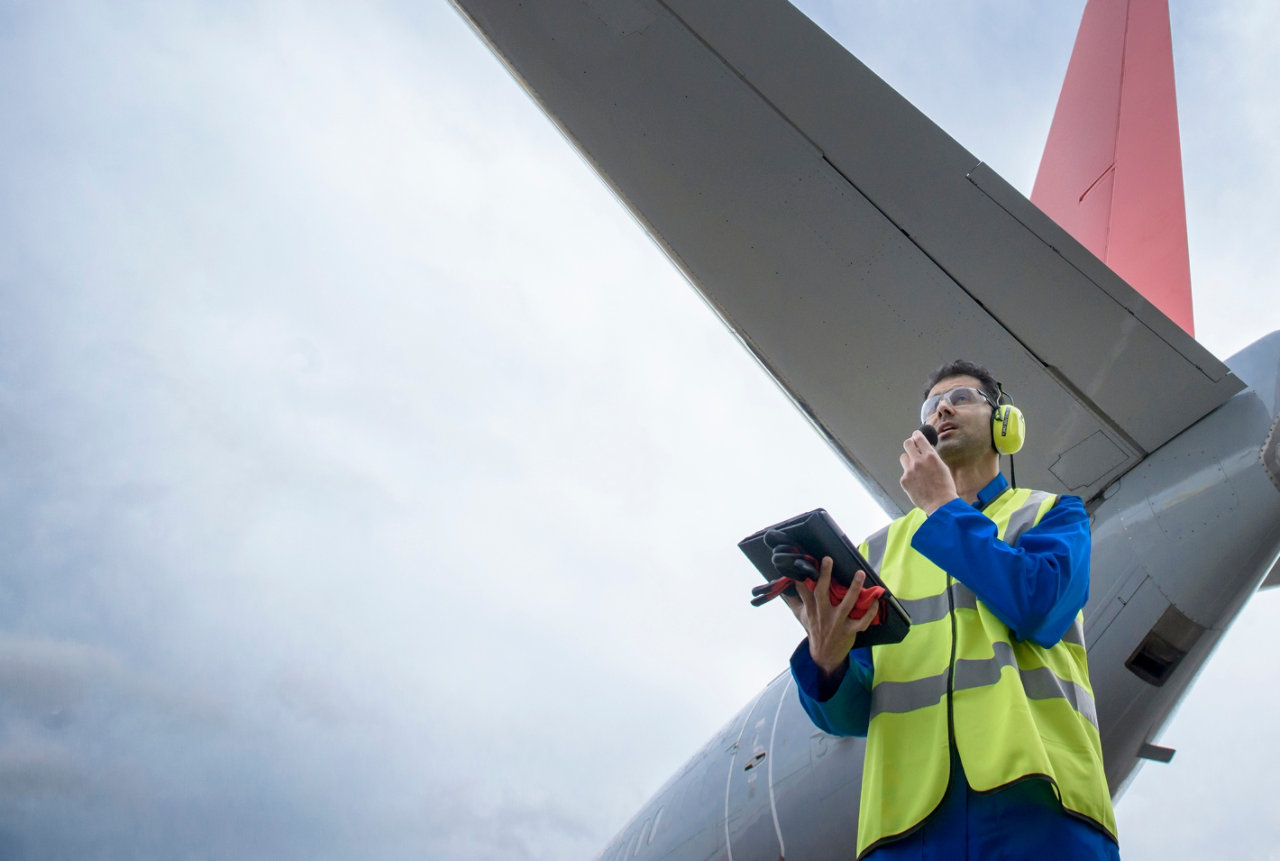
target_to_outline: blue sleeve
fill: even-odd
[[[822,690],[820,671],[811,658],[807,638],[797,648],[791,658],[791,667],[802,707],[818,729],[832,735],[866,737],[870,714],[870,692],[873,675],[870,648],[856,648],[851,650],[847,668],[837,688],[832,692]]]
[[[997,525],[963,500],[955,499],[935,511],[915,532],[911,546],[971,589],[980,600],[1022,640],[1030,640],[1048,649],[1061,640],[1088,599],[1091,543],[1088,518],[1080,498],[1063,495],[1036,526],[1026,531],[1013,548],[997,538]]]

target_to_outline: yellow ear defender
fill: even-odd
[[[993,446],[1000,455],[1012,455],[1021,449],[1026,439],[1026,422],[1021,410],[1012,404],[1012,399],[1000,388],[999,399],[993,410],[992,429]]]

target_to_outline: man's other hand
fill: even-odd
[[[799,599],[783,594],[784,598],[807,632],[811,657],[820,670],[830,676],[842,667],[855,643],[858,634],[866,630],[877,618],[879,611],[879,601],[874,602],[859,620],[850,618],[865,580],[865,573],[861,570],[857,572],[844,598],[836,606],[831,603],[830,591],[834,561],[829,557],[823,557],[817,582],[812,592],[803,582],[796,585]]]
[[[920,431],[916,431],[903,442],[904,453],[900,457],[903,473],[899,483],[914,505],[930,515],[937,509],[958,496],[954,479],[946,464]]]

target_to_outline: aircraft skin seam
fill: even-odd
[[[736,753],[741,750],[741,741],[746,728],[757,706],[767,691],[767,687],[756,696],[747,710],[737,737],[732,746],[735,755],[731,757],[726,778],[724,808],[724,837],[727,856],[727,861],[733,861],[729,829],[729,818],[730,808],[729,801],[736,760]]]
[[[1084,392],[1071,382],[1070,378],[1054,365],[1044,364],[1044,369],[1065,391],[1097,416],[1102,426],[1130,448],[1137,459],[1126,467],[1116,478],[1133,468],[1150,454],[1146,449],[1114,422],[1109,415]]]
[[[732,63],[694,28],[674,9],[664,0],[656,0],[656,4],[666,10],[685,30],[691,36],[735,76],[772,111],[786,123],[800,138],[810,145],[818,156],[826,160],[825,154],[821,146],[799,126],[755,85],[739,68]]]
[[[732,323],[730,315],[701,290],[696,288],[696,282],[689,270],[682,266],[682,270],[697,292],[727,325],[749,352],[782,389],[784,393],[800,410],[841,459],[850,467],[861,484],[876,497],[882,508],[896,516],[907,512],[893,495],[893,488],[881,487],[863,477],[868,473],[861,462],[853,456],[785,383],[783,377]],[[977,298],[971,295],[904,229],[862,191],[853,181],[828,159],[822,147],[757,87],[745,74],[710,43],[664,0],[656,0],[656,5],[660,6],[694,39],[750,90],[753,94],[813,149],[816,155],[847,183],[849,187],[893,225],[958,287],[977,303]],[[1032,355],[1026,344],[1014,335],[1014,340]],[[673,259],[678,258],[666,244],[661,244]],[[657,231],[647,231],[653,236]],[[726,842],[728,837],[726,822]]]
[[[778,816],[773,778],[773,764],[775,756],[769,755],[766,773],[771,813],[779,847],[779,859],[785,859],[785,845]],[[776,732],[781,711],[793,684],[793,679],[789,674],[776,709],[769,737],[768,751],[771,755],[775,749]]]

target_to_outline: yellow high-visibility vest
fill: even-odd
[[[1115,837],[1116,823],[1104,772],[1095,706],[1088,673],[1081,613],[1063,639],[1049,649],[1014,638],[1011,631],[965,586],[911,548],[911,538],[926,516],[917,508],[865,542],[860,550],[911,615],[911,631],[901,643],[872,647],[874,669],[858,831],[858,856],[913,830],[941,804],[949,784],[951,732],[970,787],[983,793],[1032,776],[1050,780],[1065,810],[1096,824]],[[982,511],[997,525],[999,537],[1011,546],[1053,506],[1057,496],[1038,491],[1009,489]]]

